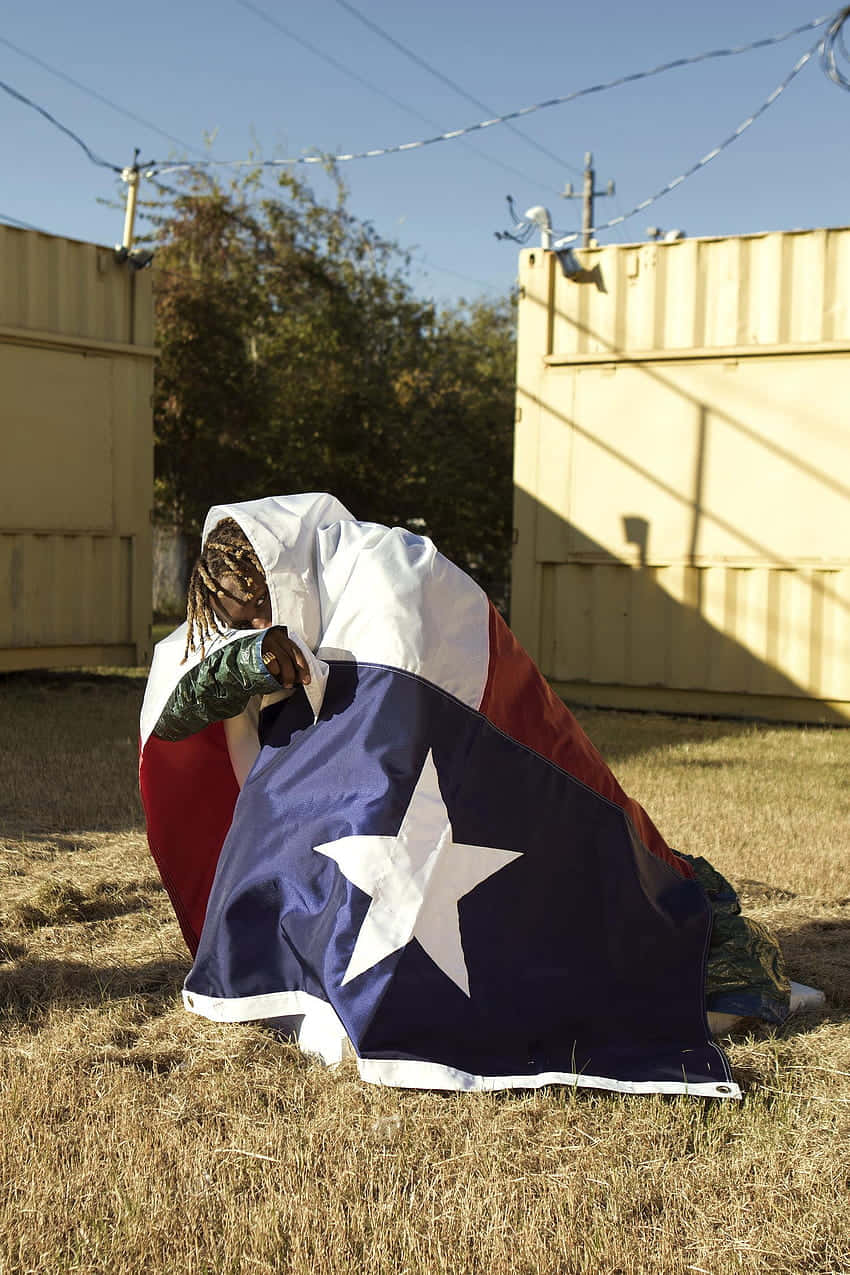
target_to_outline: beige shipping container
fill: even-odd
[[[850,228],[587,249],[576,253],[582,272],[568,279],[553,252],[531,249],[521,253],[518,356],[512,625],[557,690],[568,699],[591,704],[834,723],[850,720]]]
[[[117,263],[109,249],[0,225],[0,670],[79,665],[141,665],[151,658],[151,569],[153,325],[150,275]]]

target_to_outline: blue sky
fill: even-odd
[[[311,150],[358,151],[403,143],[474,123],[486,114],[381,39],[335,0],[249,0],[349,72],[333,66],[235,0],[153,0],[131,11],[102,0],[31,0],[6,13],[0,36],[180,140],[185,146],[123,116],[0,43],[0,78],[47,109],[111,163],[126,164],[139,146],[142,160],[196,158],[212,135],[212,158],[295,157]],[[580,203],[559,198],[566,180],[578,187],[585,150],[594,151],[598,183],[616,180],[616,196],[598,201],[597,221],[624,212],[691,165],[756,109],[818,35],[812,31],[772,48],[685,69],[531,115],[518,125],[547,155],[502,125],[462,140],[342,165],[353,211],[414,253],[411,279],[418,292],[448,304],[460,297],[504,294],[516,274],[516,245],[497,242],[493,231],[509,226],[504,196],[512,193],[520,210],[544,203],[557,227],[568,231],[580,225]],[[543,0],[410,4],[357,0],[359,12],[498,114],[676,58],[777,33],[830,12],[798,0],[717,0],[710,6],[612,0],[602,8]],[[599,241],[631,242],[645,238],[647,225],[682,228],[690,235],[720,235],[850,223],[850,96],[829,81],[814,60],[742,138],[676,191]],[[121,236],[122,213],[99,202],[118,194],[115,178],[32,110],[0,93],[0,213],[58,234],[112,245]],[[321,195],[329,192],[325,179],[315,168],[299,169]]]

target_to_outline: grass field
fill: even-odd
[[[719,1105],[686,1098],[627,1098],[584,1091],[446,1095],[375,1089],[360,1082],[351,1063],[329,1071],[256,1028],[219,1026],[184,1013],[179,1000],[188,956],[147,852],[135,786],[137,716],[143,683],[140,677],[58,674],[0,677],[0,1067],[2,1071],[0,1158],[0,1275],[69,1271],[230,1275],[280,1271],[476,1275],[677,1275],[681,1272],[849,1272],[850,1259],[850,731],[784,728],[610,713],[580,714],[629,792],[643,801],[672,845],[707,856],[739,886],[748,910],[780,933],[793,978],[825,988],[828,1008],[785,1027],[731,1039],[727,1048],[745,1099]]]

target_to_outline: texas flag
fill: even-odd
[[[438,610],[441,653],[429,659],[427,619],[415,616],[417,635],[365,638],[377,604],[375,590],[349,611],[343,597],[363,564],[360,540],[333,605],[325,605],[323,639],[309,647],[322,686],[266,707],[260,716],[260,750],[240,791],[232,776],[223,728],[215,725],[179,745],[148,737],[141,769],[151,844],[196,957],[183,993],[187,1009],[220,1021],[274,1020],[329,1063],[340,1059],[350,1043],[363,1079],[402,1087],[491,1089],[562,1084],[625,1091],[739,1097],[725,1058],[708,1033],[703,992],[711,911],[688,866],[667,847],[643,810],[624,794],[608,768],[483,595],[456,568],[436,562],[436,575],[459,589],[454,608]],[[471,624],[475,635],[445,648],[445,634]]]

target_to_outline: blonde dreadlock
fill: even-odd
[[[221,624],[212,606],[211,598],[221,589],[220,580],[223,575],[232,575],[246,592],[252,583],[264,579],[264,572],[253,548],[238,523],[233,518],[226,518],[217,523],[206,540],[189,579],[187,599],[187,637],[184,655],[184,663],[191,651],[199,647],[202,659],[205,654],[206,643],[220,631]]]

